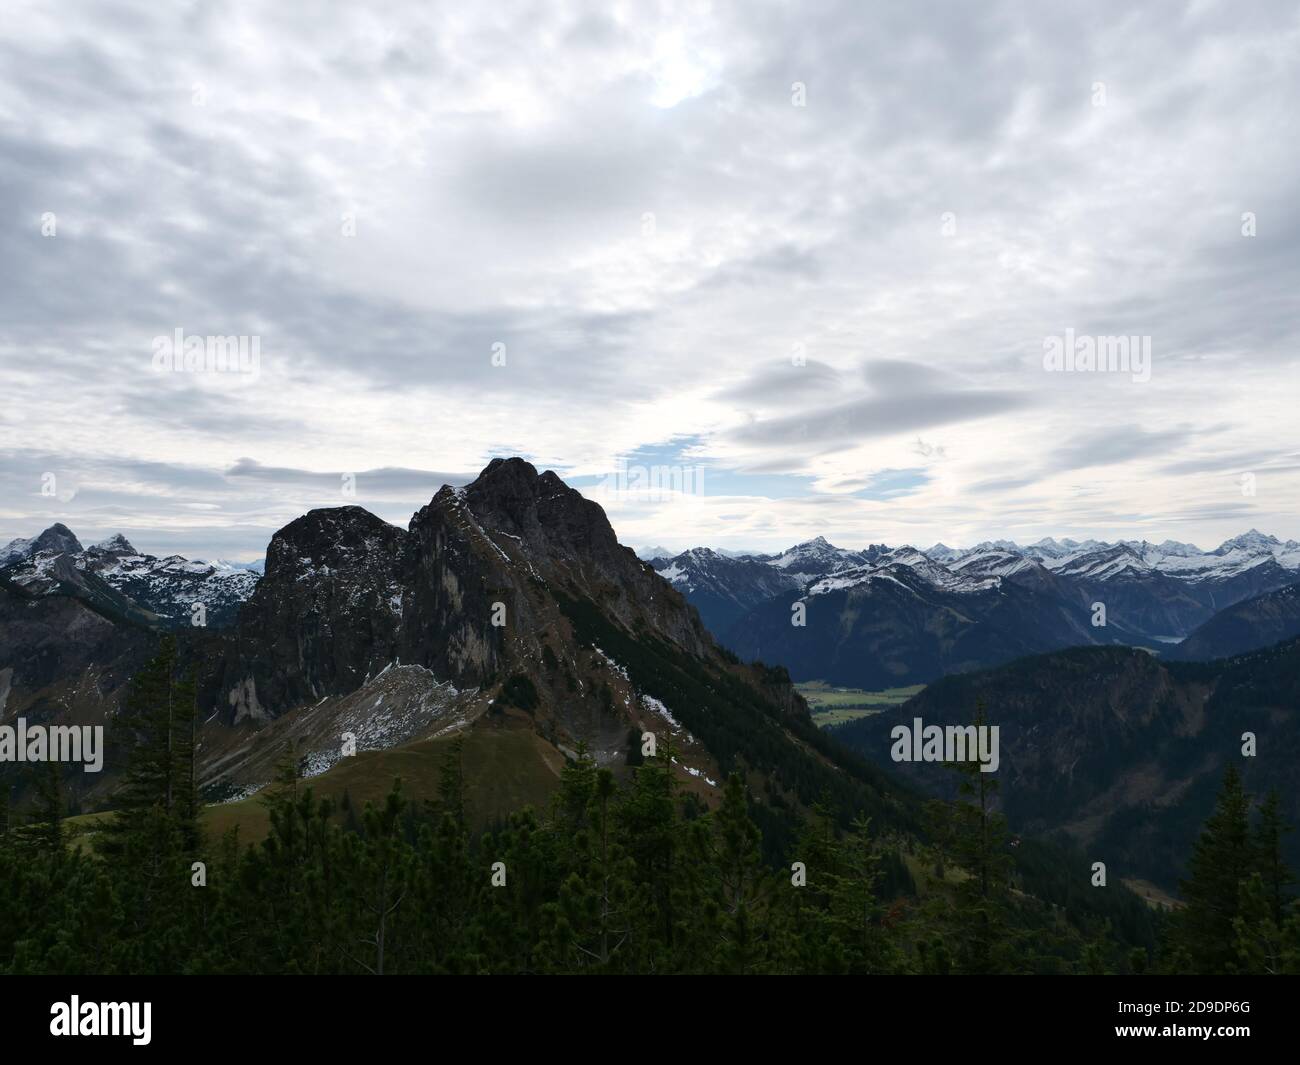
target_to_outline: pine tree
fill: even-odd
[[[192,677],[179,677],[176,639],[167,635],[160,642],[158,654],[132,678],[120,719],[115,724],[114,743],[126,747],[128,762],[121,784],[113,796],[116,813],[101,834],[105,853],[122,853],[126,839],[156,807],[176,822],[182,846],[192,853],[199,845],[198,806],[196,779],[197,718],[195,685]]]
[[[179,826],[184,847],[193,854],[198,850],[201,842],[201,832],[199,819],[201,807],[197,780],[198,760],[197,755],[198,741],[197,685],[193,670],[176,681],[173,692],[173,705],[170,726],[173,737],[171,744],[174,780],[171,811]]]
[[[347,872],[350,876],[358,920],[357,927],[365,932],[357,939],[368,957],[349,951],[349,957],[368,973],[381,976],[390,970],[390,957],[400,954],[401,909],[411,889],[413,874],[410,849],[401,838],[400,824],[405,802],[401,794],[401,781],[396,780],[381,809],[367,805],[363,819],[365,828],[364,837],[348,836],[350,862]],[[330,836],[337,837],[336,829]]]
[[[991,773],[985,773],[977,760],[955,762],[955,769],[961,776],[958,800],[952,804],[951,838],[952,858],[968,874],[957,886],[954,937],[958,970],[972,975],[1005,972],[1012,964],[1013,953],[1009,948],[1006,917],[1011,863],[1005,818],[993,808],[998,786]],[[978,703],[974,723],[977,730],[987,725],[986,708],[982,701]]]
[[[902,958],[882,923],[885,910],[876,893],[881,877],[881,855],[870,833],[870,821],[860,816],[854,820],[841,848],[841,859],[831,885],[831,909],[850,954],[852,972],[873,974],[901,971]]]
[[[776,883],[773,914],[774,946],[779,971],[791,973],[844,973],[850,970],[849,948],[844,941],[845,930],[834,912],[834,896],[843,871],[843,853],[829,796],[823,794],[804,819],[794,847],[789,856],[790,877]],[[803,880],[799,886],[794,883],[794,871],[800,869]]]
[[[549,912],[558,932],[551,937],[561,952],[555,959],[564,968],[601,973],[617,971],[616,965],[631,935],[629,909],[635,865],[623,852],[611,808],[616,790],[611,770],[600,768],[595,774],[587,826],[579,832],[573,843],[577,866],[561,886],[558,906]]]
[[[1177,944],[1188,957],[1195,972],[1202,974],[1221,974],[1233,972],[1237,967],[1237,934],[1235,923],[1240,913],[1240,881],[1251,873],[1256,855],[1250,836],[1248,821],[1249,802],[1236,767],[1229,764],[1214,809],[1195,844],[1188,866],[1188,877],[1181,886],[1186,905],[1178,919]]]
[[[438,787],[437,813],[449,817],[458,828],[464,828],[466,815],[465,806],[465,787],[463,763],[464,751],[464,735],[459,735],[447,742],[440,768]]]
[[[484,836],[472,875],[479,886],[476,897],[479,918],[476,924],[474,950],[483,956],[484,971],[518,974],[566,970],[565,944],[544,936],[556,902],[556,885],[564,882],[569,872],[573,836],[557,830],[554,826],[543,826],[530,808],[511,815],[503,830]],[[499,862],[505,867],[505,886],[491,886],[489,868]]]
[[[48,852],[61,853],[63,848],[63,803],[59,764],[51,760],[41,764],[34,772],[35,782],[35,812],[34,821],[25,834],[39,848]]]
[[[626,739],[625,762],[629,767],[640,767],[645,761],[642,751],[642,732],[637,727],[630,727],[627,733]]]
[[[1284,941],[1281,923],[1275,918],[1269,891],[1261,874],[1256,871],[1240,883],[1237,914],[1233,920],[1234,944],[1236,954],[1235,971],[1258,975],[1275,975],[1283,972]]]
[[[713,884],[712,893],[718,919],[716,944],[713,954],[715,971],[731,974],[742,974],[758,971],[762,958],[760,927],[763,907],[769,893],[770,885],[761,863],[760,853],[761,835],[749,813],[745,787],[739,774],[733,772],[728,778],[720,808],[711,815],[712,829],[706,840]]]
[[[700,944],[693,939],[696,930],[690,919],[697,906],[701,889],[700,865],[688,859],[690,829],[679,815],[679,793],[672,774],[673,749],[670,735],[665,737],[657,754],[641,761],[615,810],[620,845],[635,864],[633,874],[640,892],[629,904],[635,910],[630,916],[638,931],[629,949],[635,954],[634,968],[640,972],[693,971],[699,963]]]
[[[596,768],[585,741],[578,741],[575,758],[567,762],[561,773],[560,785],[555,797],[554,814],[557,823],[570,832],[576,832],[587,824],[591,799],[594,793]]]
[[[1260,876],[1273,923],[1280,927],[1284,921],[1285,913],[1290,901],[1289,888],[1295,879],[1283,858],[1283,839],[1293,828],[1285,822],[1281,812],[1281,797],[1274,788],[1259,805],[1259,818],[1252,836],[1255,864]]]

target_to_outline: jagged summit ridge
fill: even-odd
[[[465,487],[443,486],[402,531],[356,505],[312,511],[277,531],[268,550],[265,575],[241,615],[236,642],[212,681],[217,706],[230,708],[236,720],[272,716],[294,706],[350,691],[392,662],[422,666],[462,689],[483,687],[510,671],[531,672],[538,661],[556,659],[554,644],[568,639],[557,597],[597,601],[607,616],[630,629],[652,634],[695,655],[711,646],[708,634],[686,602],[618,540],[602,508],[565,484],[553,471],[540,472],[523,458],[495,459]],[[250,650],[269,645],[271,654]]]
[[[136,555],[140,554],[122,533],[117,533],[91,546],[87,551],[101,554],[122,555]]]
[[[83,549],[77,538],[65,524],[55,522],[36,537],[29,539],[18,538],[11,541],[0,550],[0,567],[42,553],[80,553]]]

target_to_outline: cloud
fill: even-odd
[[[808,408],[793,414],[750,422],[731,431],[732,440],[744,445],[764,447],[817,447],[855,442],[877,437],[909,435],[921,430],[1013,412],[1030,404],[1029,395],[1005,390],[978,390],[953,387],[950,377],[940,370],[899,360],[883,360],[868,363],[863,372],[871,387],[871,394],[845,402]]]
[[[1137,459],[1145,460],[1177,450],[1197,438],[1198,432],[1190,427],[1179,427],[1156,431],[1147,431],[1137,424],[1092,431],[1075,436],[1053,452],[1047,464],[1054,471],[1070,471],[1127,462]]]
[[[7,208],[0,222],[0,449],[25,458],[1,475],[0,538],[33,534],[53,509],[31,477],[57,468],[78,486],[61,511],[73,528],[115,521],[168,540],[193,535],[192,551],[255,553],[295,507],[327,504],[340,473],[353,470],[395,521],[443,471],[474,471],[506,449],[572,477],[608,472],[616,458],[685,438],[722,485],[749,483],[748,495],[614,514],[636,540],[778,546],[814,526],[860,540],[985,538],[1010,521],[1052,535],[1130,520],[1165,522],[1210,543],[1233,534],[1239,517],[1282,536],[1300,536],[1300,481],[1289,449],[1300,378],[1300,211],[1290,179],[1300,166],[1291,102],[1300,96],[1300,12],[1284,1],[1141,10],[1115,0],[1079,7],[1001,2],[971,4],[645,5],[613,18],[600,4],[573,2],[467,13],[453,20],[414,0],[314,17],[295,5],[41,3],[17,0],[0,41],[0,180]],[[180,327],[195,334],[259,336],[263,360],[257,379],[151,372],[150,340]],[[1151,337],[1152,380],[1043,372],[1042,342],[1064,331]],[[1227,475],[1240,466],[1270,471],[1244,503]],[[920,469],[908,491],[844,492]]]
[[[713,396],[717,401],[739,407],[756,407],[787,406],[793,403],[835,393],[841,387],[842,376],[836,368],[826,363],[810,359],[800,365],[791,360],[766,365],[740,383],[728,386]]]
[[[250,458],[242,458],[224,472],[227,479],[247,479],[283,487],[308,487],[313,489],[338,491],[345,480],[353,493],[361,489],[373,496],[386,499],[430,499],[443,485],[462,486],[472,481],[477,474],[436,472],[392,467],[360,471],[319,472],[297,469],[264,466]]]

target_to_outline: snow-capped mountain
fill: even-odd
[[[948,563],[962,556],[965,552],[961,550],[949,547],[941,542],[938,542],[923,552],[925,554],[933,560],[943,563]]]
[[[780,554],[747,556],[755,561],[765,563],[797,580],[806,582],[846,569],[870,563],[888,550],[884,545],[870,545],[862,551],[855,551],[833,546],[821,535],[814,539],[800,543]]]
[[[1023,548],[1012,543],[1002,548],[1006,555],[1005,567],[1014,567],[1014,557],[1033,559],[1068,586],[1127,614],[1135,626],[1155,636],[1180,637],[1229,605],[1300,580],[1300,542],[1279,540],[1252,529],[1208,552],[1192,544],[1169,540],[1156,544],[1143,540],[1108,542],[1045,539]],[[989,554],[985,544],[959,552],[941,545],[930,556],[958,570]],[[1028,575],[1034,570],[1005,568],[1006,575]]]
[[[1039,561],[1031,556],[1020,554],[1016,552],[998,549],[991,549],[961,555],[950,562],[950,569],[962,574],[1006,577],[1029,570],[1045,569]]]
[[[716,634],[722,632],[749,608],[774,596],[798,589],[829,574],[849,571],[868,564],[887,550],[874,545],[863,551],[849,551],[832,545],[823,537],[817,537],[777,554],[737,555],[708,548],[695,548],[670,557],[652,559],[650,564],[698,609],[707,627]]]
[[[224,560],[213,560],[211,564],[218,570],[227,571],[243,571],[260,574],[264,572],[265,559],[259,559],[248,562],[243,562]]]
[[[85,549],[67,527],[58,523],[31,540],[14,540],[0,554],[0,578],[29,595],[67,594],[104,605],[139,620],[164,627],[190,626],[200,622],[208,627],[223,627],[233,622],[241,604],[250,597],[260,578],[259,572],[228,563],[216,564],[175,555],[160,558],[139,552],[120,532]]]
[[[1084,551],[1092,550],[1104,546],[1100,541],[1090,539],[1082,542],[1067,538],[1059,541],[1049,536],[1026,548],[1021,548],[1010,542],[1009,550],[1042,560],[1066,558]]]
[[[1284,544],[1273,536],[1264,534],[1253,528],[1246,533],[1230,539],[1221,544],[1213,553],[1223,555],[1236,551],[1251,553],[1271,553],[1275,555],[1288,549],[1300,548],[1300,544],[1290,541]]]
[[[699,610],[703,623],[714,633],[723,632],[750,607],[778,595],[802,587],[799,579],[777,567],[751,558],[730,558],[708,548],[695,548],[670,558],[657,558],[651,563],[661,577],[667,580]]]
[[[1284,542],[1253,529],[1246,533],[1228,540],[1212,551],[1204,551],[1192,544],[1169,540],[1157,545],[1148,541],[1123,540],[1112,543],[1093,540],[1082,541],[1045,539],[1023,548],[1009,541],[1000,541],[995,545],[1006,551],[1038,559],[1048,568],[1063,573],[1085,574],[1103,581],[1127,569],[1163,572],[1192,580],[1223,579],[1272,561],[1284,569],[1300,571],[1300,543],[1293,540]],[[950,562],[989,548],[986,543],[962,552],[943,547],[942,561]]]
[[[734,623],[722,638],[740,657],[785,665],[796,680],[823,680],[833,684],[876,689],[931,682],[947,673],[982,668],[1021,656],[1063,647],[1110,641],[1111,634],[1091,629],[1086,610],[997,575],[960,574],[910,548],[902,548],[871,564],[838,572],[811,582],[804,589],[759,604]]]
[[[1127,572],[1140,573],[1154,569],[1132,546],[1123,542],[1050,560],[1048,567],[1059,575],[1098,581],[1105,581],[1119,577]]]
[[[941,564],[914,548],[906,546],[878,554],[874,561],[841,570],[808,583],[805,590],[807,596],[824,595],[876,580],[897,580],[901,576],[918,578],[934,589],[960,594],[978,592],[997,585],[1000,574],[968,573]]]
[[[1042,624],[1041,600],[1051,601],[1087,623],[1081,638],[1070,624],[1048,626],[1080,642],[1123,643],[1156,649],[1169,647],[1227,607],[1300,581],[1300,545],[1251,530],[1209,551],[1179,541],[1043,539],[1025,547],[1007,539],[988,540],[969,548],[952,548],[940,542],[927,550],[871,544],[860,551],[838,547],[821,536],[774,554],[749,555],[733,560],[702,547],[651,564],[699,609],[706,625],[733,647],[769,600],[779,600],[784,610],[800,596],[809,602],[873,585],[892,585],[900,592],[954,597],[946,606],[1011,584],[1035,594],[1032,607],[1013,597],[1011,601],[1041,620],[1022,619],[1021,625]],[[871,600],[872,611],[900,609],[897,597]],[[1091,624],[1098,603],[1105,606],[1105,627]],[[1000,615],[1008,624],[1017,624],[1010,607]],[[781,656],[770,648],[764,653],[778,662]]]
[[[1021,553],[1037,556],[1042,565],[1082,598],[1105,603],[1110,616],[1146,634],[1166,642],[1183,637],[1225,607],[1300,581],[1300,543],[1288,542],[1252,530],[1209,551],[1176,540],[1155,544],[1145,541],[1127,540],[1111,543],[1062,541],[1041,552],[1030,548]]]
[[[0,550],[0,568],[29,557],[34,554],[45,552],[80,552],[82,547],[74,534],[64,524],[56,523],[33,539],[14,539]]]

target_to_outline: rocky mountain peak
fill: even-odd
[[[1276,537],[1262,533],[1256,529],[1252,528],[1247,532],[1226,541],[1213,553],[1219,555],[1225,554],[1233,550],[1242,550],[1248,552],[1260,552],[1269,551],[1281,543]]]
[[[81,553],[82,547],[74,534],[63,523],[55,523],[33,539],[18,538],[0,548],[0,566],[6,566],[24,560],[41,553]]]
[[[32,553],[47,551],[71,552],[78,553],[84,549],[77,538],[67,526],[61,523],[55,523],[42,532],[32,543]]]
[[[462,690],[489,686],[514,673],[531,674],[547,658],[554,664],[546,682],[562,684],[558,714],[574,699],[566,677],[588,667],[587,651],[574,642],[561,604],[584,600],[622,631],[653,633],[690,656],[715,654],[698,616],[672,588],[618,541],[602,509],[549,472],[539,473],[529,462],[516,458],[494,460],[465,488],[443,487],[403,531],[356,506],[312,511],[276,532],[267,553],[266,575],[242,610],[224,655],[205,682],[207,697],[235,721],[272,717],[298,705],[348,693],[395,662],[424,669]]]
[[[122,533],[118,533],[90,546],[88,551],[96,554],[120,556],[132,556],[140,554]]]
[[[518,457],[494,459],[463,491],[462,497],[481,527],[515,538],[528,546],[536,561],[561,560],[579,556],[590,556],[600,562],[628,552],[621,548],[602,508],[567,485],[552,470],[539,474],[533,465]]]
[[[315,509],[293,521],[275,533],[268,548],[265,566],[266,578],[274,579],[287,573],[299,577],[309,568],[348,569],[374,562],[378,556],[391,557],[400,551],[406,533],[359,506],[349,505],[344,507]]]

